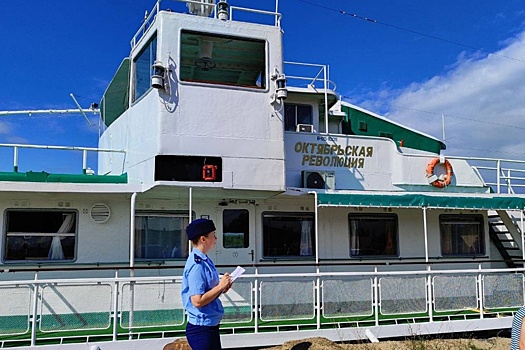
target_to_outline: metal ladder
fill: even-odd
[[[506,211],[489,211],[488,215],[489,237],[496,247],[509,268],[523,267],[523,253],[516,239],[521,233],[518,227],[513,224],[511,219]],[[510,228],[505,223],[505,221],[512,224]],[[513,236],[511,230],[515,231]]]

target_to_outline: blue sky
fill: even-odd
[[[397,0],[352,1],[347,0],[280,0],[286,60],[330,65],[331,78],[345,100],[385,115],[391,119],[441,139],[441,113],[445,114],[446,154],[525,159],[525,142],[522,136],[525,130],[525,8],[521,0],[490,1],[482,0],[401,1]],[[123,58],[129,54],[129,41],[139,26],[146,10],[153,8],[155,0],[92,0],[86,1],[27,0],[23,1],[3,1],[0,6],[1,45],[0,50],[0,110],[51,109],[75,108],[69,93],[74,93],[84,108],[99,100]],[[0,117],[0,143],[28,143],[96,147],[98,127],[89,127],[82,116]],[[249,6],[253,1],[230,0],[231,4]],[[275,2],[261,0],[269,10]],[[167,6],[178,5],[166,0]]]

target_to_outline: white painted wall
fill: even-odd
[[[282,31],[277,27],[183,15],[175,13],[161,12],[150,32],[157,31],[158,49],[157,58],[164,63],[171,62],[173,77],[170,95],[152,89],[110,126],[100,139],[100,147],[128,150],[125,169],[131,181],[149,185],[153,184],[154,160],[155,155],[178,155],[219,156],[223,158],[223,171],[226,187],[247,189],[284,190],[284,157],[282,117],[279,111],[280,105],[270,104],[271,96],[275,91],[275,84],[269,77],[275,68],[282,72]],[[181,29],[208,32],[267,40],[267,90],[262,90],[178,81],[179,41]],[[102,173],[110,169],[107,158],[103,154],[100,167]],[[142,49],[138,46],[132,53],[132,58]],[[147,42],[151,35],[147,35],[143,43]]]

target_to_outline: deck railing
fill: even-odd
[[[218,10],[218,3],[196,0],[178,0],[166,1],[158,0],[152,10],[148,13],[146,12],[143,22],[133,37],[130,42],[131,48],[135,48],[149,28],[152,26],[155,21],[157,14],[164,9],[163,3],[169,3],[170,11],[173,11],[173,2],[187,4],[191,4],[198,5],[208,10],[213,14],[214,18],[217,18]],[[242,18],[241,20],[243,21],[267,24],[258,20],[257,16],[261,15],[272,19],[272,24],[280,28],[281,17],[283,16],[278,11],[278,5],[279,1],[275,0],[275,11],[270,11],[261,9],[257,9],[235,6],[229,6],[228,15],[230,20],[234,20],[234,13],[242,13],[254,15],[255,18]],[[184,12],[188,10],[183,8],[176,8],[175,11]],[[236,15],[235,20],[239,20]]]
[[[505,193],[510,194],[521,193],[525,193],[525,161],[517,160],[478,158],[467,158],[471,164],[473,169],[475,169],[487,186],[491,186],[496,193]]]
[[[453,320],[471,320],[496,319],[512,315],[525,302],[523,269],[484,269],[481,264],[475,269],[442,270],[429,266],[409,271],[382,271],[376,266],[370,266],[368,272],[324,272],[270,273],[251,268],[235,282],[232,289],[221,298],[226,312],[220,329],[234,335],[238,327],[245,333],[278,332],[283,330],[322,329],[329,327],[378,327],[385,325],[423,322],[433,324]],[[38,273],[27,279],[0,282],[0,345],[9,346],[13,342],[34,346],[44,340],[48,343],[65,343],[82,338],[91,343],[101,339],[116,341],[120,339],[139,339],[154,334],[162,338],[167,331],[172,336],[183,336],[186,320],[180,299],[181,280],[180,272],[173,276],[139,277],[120,277],[117,271],[113,278],[66,278],[40,279]]]
[[[13,167],[12,171],[17,172],[19,171],[19,152],[21,149],[34,150],[53,150],[55,151],[80,153],[82,154],[81,158],[82,174],[89,174],[92,169],[96,168],[94,165],[91,169],[88,165],[88,155],[93,154],[97,155],[102,152],[120,154],[121,158],[117,165],[113,168],[117,172],[116,175],[122,175],[124,171],[124,165],[126,152],[123,150],[118,150],[95,148],[83,147],[61,146],[38,145],[16,144],[0,144],[0,148],[11,148],[13,152]],[[56,162],[63,162],[63,157],[56,157]],[[96,164],[96,159],[92,161]],[[53,166],[48,164],[49,166]]]

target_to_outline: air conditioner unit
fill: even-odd
[[[297,132],[305,132],[312,133],[314,131],[313,126],[314,125],[308,124],[297,124],[296,129]]]
[[[302,178],[303,188],[324,189],[331,189],[335,190],[335,172],[331,171],[302,171]]]

